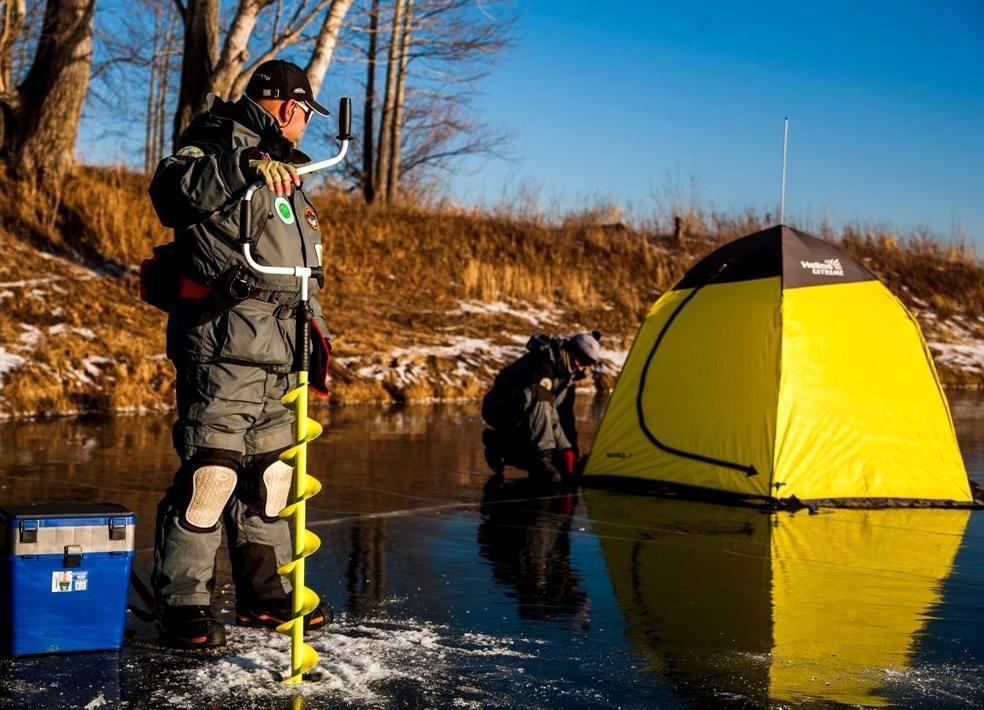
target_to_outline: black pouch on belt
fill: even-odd
[[[257,290],[254,282],[249,274],[249,270],[246,264],[236,261],[222,272],[211,284],[209,294],[205,301],[202,316],[203,321],[213,319],[238,303],[254,295]]]

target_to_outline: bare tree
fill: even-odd
[[[362,169],[360,179],[364,198],[367,204],[371,204],[375,198],[374,151],[374,133],[373,129],[375,106],[375,83],[378,42],[379,0],[371,0],[369,15],[368,46],[366,52],[367,75],[365,89],[363,124]]]
[[[374,0],[369,13],[369,48],[366,54],[366,92],[362,145],[353,147],[357,155],[361,150],[361,170],[350,166],[347,174],[360,186],[368,203],[378,198],[387,203],[398,199],[401,185],[421,181],[451,169],[457,158],[480,153],[502,155],[509,135],[473,118],[469,109],[477,82],[487,74],[489,61],[509,45],[513,14],[501,8],[510,4],[491,0],[478,6],[471,0],[394,0],[388,22],[387,76],[382,101],[380,126],[373,142],[373,124],[376,104],[375,82],[379,3]]]
[[[179,0],[174,0],[182,18],[184,30],[181,74],[177,106],[174,114],[172,142],[176,147],[179,138],[194,116],[205,108],[206,99],[212,88],[212,81],[218,60],[219,24],[219,0],[186,0],[185,5]]]
[[[13,52],[15,44],[24,32],[24,23],[27,12],[25,0],[4,0],[0,5],[2,5],[2,16],[0,16],[0,98],[14,92],[14,77],[13,70],[14,59]]]
[[[334,54],[344,19],[352,4],[352,0],[336,0],[325,15],[323,24],[309,62],[305,70],[311,83],[313,95],[317,96],[322,87],[325,76]]]
[[[95,0],[47,0],[33,62],[23,81],[6,99],[8,124],[4,139],[6,155],[13,160],[19,172],[37,174],[42,181],[59,176],[73,164],[73,151],[88,85],[92,56],[92,41]]]
[[[388,139],[390,156],[387,175],[385,177],[385,192],[387,200],[392,201],[398,199],[398,186],[400,170],[401,138],[404,129],[403,125],[405,113],[404,106],[406,98],[406,81],[410,44],[410,34],[413,14],[413,0],[402,0],[405,4],[402,25],[399,29],[399,43],[395,101],[392,112],[392,117]]]
[[[209,92],[230,100],[241,94],[256,66],[279,55],[287,48],[307,39],[312,39],[314,46],[307,70],[315,95],[320,88],[333,55],[339,32],[353,0],[303,0],[293,3],[293,11],[284,16],[283,3],[278,0],[239,0],[220,52],[218,48],[218,0],[188,0],[185,16],[185,50],[182,62],[181,88],[174,126],[175,143],[194,115],[204,109],[206,96]],[[263,47],[259,40],[258,24],[265,10],[273,6],[274,10],[269,42]],[[192,4],[207,5],[209,22],[205,25],[189,21]],[[319,28],[311,38],[304,34],[322,12],[324,16]],[[208,52],[203,53],[198,47],[208,47]]]
[[[402,31],[405,0],[395,0],[395,4],[389,42],[386,82],[377,147],[378,156],[375,177],[377,192],[384,202],[389,202],[388,183],[391,162],[393,158],[391,142],[398,81],[397,73],[400,62],[399,45]]]
[[[166,151],[165,138],[165,127],[167,120],[168,99],[172,69],[172,59],[177,53],[177,33],[178,16],[173,5],[169,3],[153,2],[154,26],[149,63],[149,79],[147,96],[144,150],[144,173],[151,173]],[[140,56],[135,52],[130,56]]]

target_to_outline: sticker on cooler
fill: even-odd
[[[51,591],[57,593],[66,592],[87,591],[88,575],[87,571],[76,571],[64,570],[52,572],[52,587]]]

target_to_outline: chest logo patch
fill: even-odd
[[[289,225],[295,223],[295,217],[289,201],[283,197],[277,197],[274,201],[274,210],[282,222]]]
[[[205,154],[202,149],[193,145],[181,147],[175,154],[175,156],[184,159],[193,160],[204,156]]]
[[[304,216],[306,220],[314,230],[320,231],[319,223],[316,214],[314,210],[311,206],[306,206],[304,212]]]

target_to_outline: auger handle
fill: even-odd
[[[335,139],[342,141],[349,141],[353,139],[351,132],[351,99],[348,97],[341,97],[339,104],[339,132]]]

